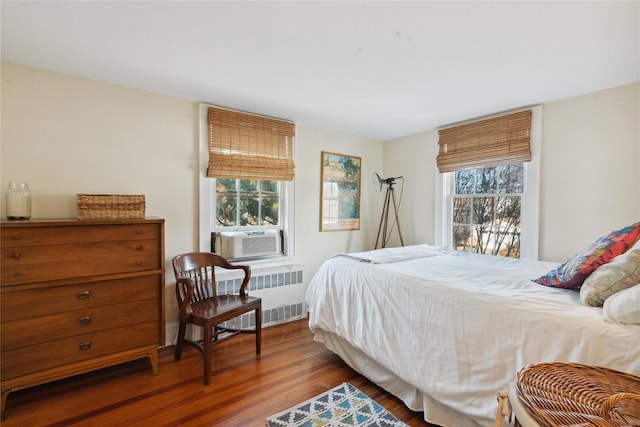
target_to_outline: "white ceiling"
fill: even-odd
[[[552,101],[640,80],[640,1],[612,2],[540,2],[326,1],[322,2],[118,1],[42,1],[1,1],[1,60],[306,123],[322,128],[382,141],[435,128],[442,125],[523,106]]]

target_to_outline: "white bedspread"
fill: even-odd
[[[441,404],[468,417],[471,425],[491,426],[497,405],[496,394],[514,381],[516,372],[527,364],[548,361],[575,362],[607,367],[640,375],[640,326],[611,324],[602,320],[602,309],[580,305],[578,291],[547,288],[530,281],[555,267],[555,263],[494,257],[452,251],[421,245],[412,249],[425,256],[407,256],[413,247],[398,248],[398,258],[387,248],[380,258],[374,252],[367,256],[375,261],[361,262],[363,255],[334,257],[324,263],[311,281],[307,293],[311,329],[328,331],[346,340],[355,348]],[[425,419],[444,425],[452,425],[447,420],[433,419],[425,407]]]

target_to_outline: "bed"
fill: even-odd
[[[495,417],[497,405],[496,395],[514,381],[517,371],[528,364],[549,361],[574,362],[600,366],[640,375],[640,326],[603,321],[603,308],[581,305],[579,291],[543,286],[530,280],[557,268],[558,263],[497,257],[460,252],[428,244],[349,254],[339,254],[324,262],[310,282],[306,296],[309,312],[309,324],[315,339],[337,354],[351,367],[401,399],[414,411],[424,411],[425,421],[448,427],[491,426]]]

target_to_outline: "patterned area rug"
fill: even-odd
[[[405,423],[400,421],[383,407],[354,386],[345,382],[337,387],[285,411],[267,418],[266,423],[267,427],[342,427],[346,426],[379,427],[408,427]]]

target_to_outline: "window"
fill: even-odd
[[[456,250],[518,258],[520,254],[520,224],[522,197],[524,186],[524,163],[492,167],[469,169],[454,172],[454,190],[452,196],[452,246]]]
[[[293,151],[294,126],[291,122],[200,104],[200,146],[199,163],[200,199],[199,246],[201,251],[210,251],[212,233],[231,231],[247,231],[278,230],[284,232],[284,250],[287,255],[294,254],[293,215],[294,174]]]
[[[254,180],[218,178],[215,185],[216,190],[215,205],[216,228],[222,228],[231,227],[235,229],[239,227],[262,227],[267,228],[280,226],[280,187],[278,181]]]
[[[437,160],[441,171],[436,178],[436,226],[435,241],[437,245],[450,246],[457,250],[509,257],[537,259],[538,241],[538,211],[540,116],[540,106],[526,110],[529,116],[524,118],[518,112],[448,128],[462,136],[459,141],[446,140],[440,131],[440,153]],[[526,144],[522,143],[525,135],[520,124],[516,130],[505,129],[499,119],[505,117],[513,123],[515,119],[521,124],[526,123]],[[499,136],[489,136],[488,128],[499,129]],[[479,133],[471,130],[476,123],[481,125]],[[455,144],[459,144],[466,152],[456,151]],[[443,152],[454,156],[442,156]],[[474,149],[479,156],[473,156]],[[491,153],[499,153],[493,157]],[[505,135],[510,134],[511,140]]]

